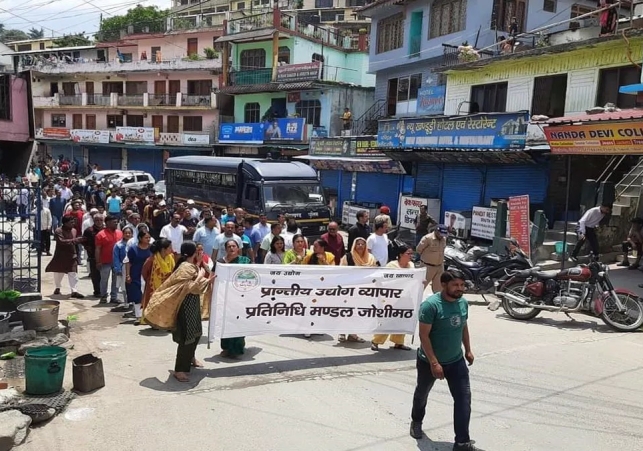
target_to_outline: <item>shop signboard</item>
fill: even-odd
[[[418,90],[418,94],[416,112],[419,115],[440,115],[444,113],[445,98],[446,92],[446,86],[442,85],[438,86],[433,86],[423,87]]]
[[[377,142],[379,148],[443,149],[447,150],[460,149],[513,149],[524,148],[529,120],[529,113],[500,113],[478,114],[467,116],[379,120]]]
[[[374,157],[383,157],[386,155],[377,148],[377,140],[375,136],[371,137],[360,137],[350,138],[350,155],[359,157],[363,156]]]
[[[153,144],[155,141],[156,129],[151,127],[116,127],[115,140],[117,142],[131,142]]]
[[[220,125],[219,131],[220,130],[218,143],[257,144],[263,144],[263,135],[264,123],[225,123]]]
[[[309,145],[309,155],[314,156],[333,156],[340,157],[345,154],[345,141],[341,138],[311,138]]]
[[[459,238],[466,239],[468,235],[470,223],[470,219],[467,218],[460,213],[457,212],[445,211],[444,222],[448,229],[450,234],[457,236]]]
[[[495,235],[496,219],[496,208],[482,207],[473,207],[471,223],[471,236],[473,237],[485,239],[489,240],[493,240]]]
[[[97,130],[75,129],[70,130],[70,135],[73,142],[80,143],[98,143],[105,144],[109,143],[110,139],[110,130]]]
[[[311,63],[293,64],[286,64],[277,67],[276,78],[276,82],[281,83],[285,83],[309,81],[316,81],[320,79],[321,71],[321,62],[309,62]]]
[[[303,118],[278,118],[271,122],[267,122],[263,125],[265,141],[296,141],[301,142],[305,141],[307,137],[305,119]]]
[[[579,154],[602,155],[625,154],[640,154],[643,147],[643,121],[618,122],[609,121],[592,123],[585,125],[554,126],[542,127],[553,154]]]
[[[529,196],[527,195],[509,197],[508,207],[509,211],[509,224],[510,236],[516,239],[524,252],[528,255],[530,255],[530,209]]]
[[[70,138],[70,129],[62,128],[57,128],[54,127],[50,128],[44,128],[36,130],[36,138],[50,139],[69,140]]]
[[[182,143],[185,145],[190,145],[201,146],[210,144],[210,136],[207,134],[194,134],[182,133]]]
[[[342,160],[341,157],[325,160],[311,160],[310,165],[318,170],[337,170],[351,172],[377,172],[391,174],[397,174],[404,175],[406,172],[402,164],[398,161],[392,160],[372,161],[350,161]]]

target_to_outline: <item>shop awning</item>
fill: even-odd
[[[384,153],[392,159],[402,162],[414,162],[455,163],[478,164],[503,164],[536,163],[529,152],[522,150],[509,150],[487,149],[466,150],[458,149],[449,150],[441,149],[420,149],[412,151],[397,149],[390,149],[380,148]],[[547,148],[542,150],[548,150],[549,146]]]
[[[312,161],[340,161],[357,163],[362,162],[387,162],[391,160],[390,158],[356,158],[342,157],[324,156],[320,156],[304,155],[295,157],[295,158],[311,160]]]
[[[588,122],[603,121],[622,121],[638,119],[643,119],[643,109],[626,109],[618,111],[606,112],[591,114],[586,113],[560,117],[550,119],[543,123],[550,125],[558,125]]]

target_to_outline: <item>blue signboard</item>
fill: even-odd
[[[416,149],[509,149],[524,148],[529,118],[529,113],[523,113],[484,113],[466,116],[461,116],[391,120],[380,120],[378,126],[377,146],[383,148]]]
[[[219,143],[230,143],[253,144],[262,144],[263,140],[264,124],[258,123],[225,123],[220,125]]]
[[[302,142],[306,140],[306,133],[305,118],[279,118],[271,122],[266,122],[264,128],[264,141],[298,141]]]
[[[441,85],[439,86],[432,86],[420,88],[418,92],[416,112],[419,115],[440,115],[444,113],[445,96],[446,92],[446,86]]]

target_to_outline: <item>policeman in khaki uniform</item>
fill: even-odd
[[[426,234],[420,241],[415,251],[420,255],[420,259],[426,268],[426,274],[425,285],[431,284],[433,292],[436,293],[442,289],[440,281],[440,277],[444,271],[444,254],[446,246],[446,237],[448,233],[448,228],[444,225],[438,225],[433,232]]]

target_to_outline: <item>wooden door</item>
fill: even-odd
[[[94,82],[92,81],[86,81],[85,84],[85,88],[87,96],[89,97],[94,95]]]
[[[158,132],[161,133],[163,132],[163,116],[159,115],[153,115],[152,118],[152,127],[158,129]]]
[[[75,129],[82,129],[83,127],[83,118],[82,114],[73,114],[72,117],[72,128]]]
[[[159,95],[165,95],[166,93],[166,81],[164,80],[154,81],[154,94]]]
[[[169,80],[169,94],[172,96],[176,96],[176,94],[180,92],[180,80]]]
[[[179,116],[168,116],[167,119],[167,129],[168,133],[179,133]]]
[[[198,38],[188,38],[187,43],[187,52],[188,56],[195,54],[198,54]]]
[[[95,130],[96,128],[96,115],[86,115],[86,128],[89,130]]]

